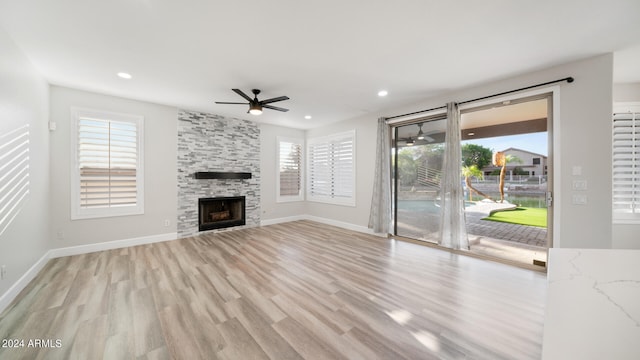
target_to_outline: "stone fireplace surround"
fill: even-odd
[[[245,216],[246,224],[236,228],[260,226],[260,130],[257,124],[251,121],[225,117],[213,114],[183,110],[178,110],[178,157],[177,162],[178,176],[178,211],[177,228],[179,237],[191,236],[199,233],[198,222],[198,198],[245,196]],[[207,171],[224,172],[242,172],[251,173],[251,179],[195,179],[195,173]]]

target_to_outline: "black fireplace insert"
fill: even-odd
[[[203,231],[244,225],[246,224],[245,215],[246,215],[245,206],[245,196],[238,196],[236,197],[224,197],[202,198],[198,199],[199,219],[199,231]]]

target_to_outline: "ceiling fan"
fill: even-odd
[[[404,146],[425,145],[431,143],[435,141],[435,139],[428,135],[438,132],[436,131],[438,130],[425,133],[422,129],[423,123],[418,124],[419,130],[415,137],[411,136],[404,138],[400,137],[398,140],[398,146]]]
[[[432,137],[428,136],[429,134],[434,133],[437,131],[433,131],[429,133],[424,133],[422,129],[423,123],[419,123],[421,124],[418,124],[419,128],[419,131],[417,135],[417,140],[425,140],[430,143],[435,141]]]
[[[255,115],[259,115],[262,113],[262,109],[265,108],[285,112],[289,111],[289,109],[268,105],[272,103],[287,100],[290,98],[286,96],[282,96],[265,100],[258,100],[257,96],[262,92],[258,89],[252,89],[252,93],[254,94],[254,98],[252,100],[249,96],[239,89],[231,89],[249,102],[248,103],[230,102],[216,102],[216,104],[234,104],[249,105],[248,113]]]

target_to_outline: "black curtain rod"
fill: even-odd
[[[387,120],[403,117],[418,114],[433,111],[441,109],[444,109],[448,106],[444,105],[446,106],[441,106],[429,109],[423,110],[418,111],[404,114],[388,117],[384,118]]]
[[[568,83],[572,83],[575,79],[572,77],[567,77],[565,78],[556,80],[538,84],[516,89],[495,94],[473,99],[460,102],[457,104],[464,104],[487,99],[508,94],[548,85],[566,81]],[[388,117],[385,119],[388,120],[408,116],[442,109],[446,109],[446,105],[433,108],[399,115]]]

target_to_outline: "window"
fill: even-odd
[[[144,214],[143,191],[143,116],[119,114],[86,109],[72,108],[72,164],[71,175],[72,183],[71,200],[72,208],[71,219],[77,219],[140,214]]]
[[[307,200],[312,201],[325,202],[335,204],[355,206],[355,130],[319,138],[309,139],[307,145],[307,154],[308,158],[307,167]]]
[[[302,171],[303,147],[303,141],[300,139],[292,139],[277,137],[278,146],[278,150],[277,154],[278,158],[277,181],[276,202],[299,201],[304,200],[303,189]]]
[[[612,162],[613,168],[613,220],[620,223],[631,222],[640,222],[640,112],[614,113],[613,122],[613,158]]]
[[[533,165],[540,165],[540,160],[542,159],[538,158],[533,158],[532,161],[533,161]]]

